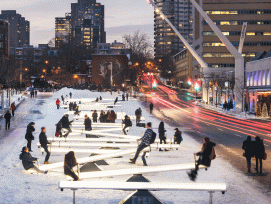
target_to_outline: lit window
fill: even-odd
[[[263,32],[263,35],[271,35],[271,32]]]
[[[247,32],[246,35],[255,35],[255,32]]]

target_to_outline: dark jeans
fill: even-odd
[[[67,137],[70,132],[72,132],[70,127],[68,128],[63,128],[68,130],[68,132],[67,133],[63,135],[63,137]]]
[[[136,161],[140,153],[143,149],[147,147],[148,146],[144,144],[140,144],[137,149],[137,151],[133,159],[135,161]]]
[[[125,125],[123,129],[124,134],[126,135],[127,134],[125,130],[125,129],[129,127],[130,126]]]
[[[15,110],[12,110],[12,116],[14,117]]]
[[[76,181],[80,178],[72,171],[69,172],[65,175],[67,175],[71,176],[74,180],[75,181]]]
[[[97,118],[93,118],[93,122],[96,122],[97,124]]]
[[[46,146],[42,146],[47,154],[46,153],[45,162],[47,162],[48,161],[50,156],[50,152],[48,151],[48,147]]]
[[[140,121],[140,117],[136,117],[136,123],[139,123]]]
[[[150,113],[152,114],[153,109],[150,109]]]
[[[27,147],[29,150],[30,152],[31,150],[31,144],[32,140],[30,139],[31,140],[27,140]]]
[[[260,164],[260,173],[262,173],[262,159],[261,158],[257,158],[256,156],[255,160],[256,158],[256,170],[258,173],[258,160]]]
[[[59,109],[60,105],[57,105],[57,109]]]
[[[8,128],[9,130],[10,128],[10,121],[7,121],[6,119],[6,127],[5,125],[7,131]]]
[[[160,143],[161,145],[163,141],[165,145],[166,143],[166,138],[162,139],[160,139]]]

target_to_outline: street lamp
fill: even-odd
[[[114,63],[110,62],[111,66],[111,96],[112,94],[112,90],[113,80],[113,76],[112,72],[113,68],[113,64]]]

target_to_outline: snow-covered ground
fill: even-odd
[[[26,128],[18,128],[7,137],[0,146],[0,179],[1,183],[0,188],[0,203],[10,203],[14,204],[25,203],[72,203],[72,191],[68,190],[61,192],[58,188],[58,181],[67,180],[62,168],[51,170],[47,175],[39,174],[29,174],[23,168],[19,156],[22,147],[26,145],[24,135]],[[196,182],[227,182],[227,192],[223,195],[220,193],[214,193],[214,203],[271,203],[271,199],[266,196],[258,189],[259,184],[254,181],[235,169],[218,155],[208,170],[200,170],[198,178]],[[45,119],[34,121],[36,129],[35,136],[36,139],[32,142],[33,150],[32,156],[40,158],[41,164],[44,160],[45,155],[41,155],[40,149],[37,146],[39,130],[43,126],[47,126],[47,137],[53,137],[55,130],[55,125],[68,109],[56,109],[55,101],[62,95],[66,96],[71,90],[74,98],[95,98],[100,96],[113,99],[118,95],[115,92],[111,97],[110,93],[101,93],[82,90],[63,89],[57,92],[42,105],[41,112]],[[171,164],[190,163],[194,161],[193,153],[200,150],[202,145],[187,135],[183,134],[184,139],[179,150],[173,150],[166,152],[159,152],[154,148],[147,160],[149,166],[167,165]],[[76,203],[109,204],[113,204],[118,203],[127,196],[131,192],[123,191],[97,190],[78,190],[76,193]],[[209,194],[205,192],[170,191],[168,192],[161,191],[152,193],[165,204],[194,203],[209,203]],[[169,172],[149,173],[143,175],[149,180],[155,182],[181,182],[186,183],[193,182],[188,179],[186,171],[167,171]],[[141,158],[138,159],[136,165],[129,164],[128,161],[134,155],[126,155],[121,158],[114,158],[105,160],[111,165],[101,167],[105,170],[131,168],[143,166]],[[132,98],[129,101],[121,102],[121,106],[113,108],[117,112],[125,112],[129,115],[134,115],[135,110],[141,105],[138,100]],[[154,131],[158,132],[157,129],[160,121],[148,113],[148,110],[143,108],[143,116],[147,122],[152,122]],[[132,126],[127,134],[141,136],[145,128],[135,127],[135,120]],[[52,153],[49,162],[59,162],[64,160],[64,153]],[[93,180],[108,181],[125,181],[131,176],[118,176],[111,178],[102,178]],[[165,123],[166,132],[168,140],[173,137],[174,128]],[[86,157],[90,155],[84,154],[76,154],[76,158]]]

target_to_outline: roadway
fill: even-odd
[[[246,173],[247,170],[245,158],[242,156],[243,152],[242,147],[243,142],[249,134],[253,139],[257,136],[264,140],[265,148],[268,156],[271,156],[271,125],[270,121],[252,120],[235,118],[226,114],[223,114],[197,106],[191,103],[191,97],[188,92],[172,90],[164,86],[160,85],[155,90],[155,91],[149,94],[148,101],[152,101],[155,107],[154,115],[164,115],[161,119],[171,124],[172,126],[179,127],[184,130],[183,133],[189,135],[201,143],[203,138],[207,136],[217,144],[216,149],[216,154],[227,160],[239,171]],[[257,176],[257,174],[247,174],[248,176],[252,176],[262,184],[265,184],[270,190],[271,176],[269,173],[271,169],[270,158],[263,162],[263,176]],[[252,172],[255,172],[254,168],[255,166],[255,158],[252,161]],[[155,111],[159,112],[159,114],[155,114]]]

